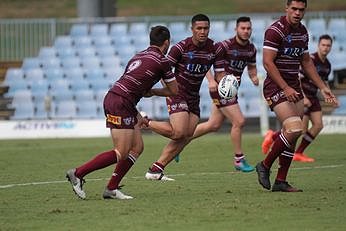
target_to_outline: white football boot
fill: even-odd
[[[175,181],[175,179],[167,177],[168,176],[165,176],[163,172],[151,172],[150,170],[145,174],[145,178],[149,180],[167,181]]]
[[[133,199],[133,197],[128,195],[126,195],[123,193],[118,189],[113,190],[109,190],[107,187],[103,193],[103,198],[106,199],[121,199],[119,200]]]
[[[75,173],[76,169],[71,169],[66,172],[66,177],[71,184],[72,186],[72,188],[75,193],[79,198],[84,199],[86,198],[86,195],[82,188],[84,183],[85,183],[84,179],[81,179],[75,176]]]

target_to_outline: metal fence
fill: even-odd
[[[153,22],[168,23],[174,21],[182,21],[189,22],[191,16],[177,16],[153,17],[147,16],[145,17],[127,17],[105,18],[96,18],[60,19],[0,19],[0,61],[19,61],[26,57],[37,56],[40,47],[45,46],[51,46],[56,36],[67,34],[70,32],[71,25],[77,23],[87,23],[91,24],[96,23],[109,23],[124,22],[128,23],[135,22]],[[321,17],[327,20],[333,17],[346,17],[346,11],[342,11],[340,12],[311,12],[306,15],[305,20],[312,18]],[[210,16],[211,20],[223,20],[228,21],[233,20],[242,15],[243,14],[233,14],[231,15],[214,15]],[[276,18],[283,13],[276,13],[274,14],[247,14],[252,17]]]

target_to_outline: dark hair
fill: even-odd
[[[236,21],[236,25],[237,25],[241,22],[251,22],[251,21],[250,17],[244,16],[239,17]]]
[[[165,41],[170,39],[170,33],[168,28],[164,26],[159,26],[152,27],[150,33],[150,45],[162,46],[164,42]]]
[[[209,17],[203,14],[196,14],[198,15],[194,15],[192,18],[191,23],[193,24],[197,21],[208,21],[206,22],[210,23]]]
[[[331,36],[327,34],[324,34],[320,36],[319,39],[319,44],[322,39],[331,40],[329,41],[333,42],[333,40]]]
[[[298,2],[302,2],[305,3],[305,7],[307,7],[307,0],[287,0],[287,7],[289,5],[294,1]]]

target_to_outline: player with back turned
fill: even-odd
[[[84,182],[83,178],[88,174],[96,170],[101,169],[116,163],[116,167],[103,193],[103,199],[132,199],[132,197],[124,194],[119,189],[119,184],[121,180],[135,162],[143,150],[143,142],[140,129],[140,126],[143,120],[136,109],[136,105],[143,96],[149,96],[153,95],[162,96],[171,96],[176,94],[178,90],[176,80],[171,70],[171,66],[165,56],[170,45],[170,32],[165,26],[156,26],[151,29],[150,34],[150,46],[145,50],[140,52],[130,59],[125,69],[124,73],[108,92],[104,99],[104,110],[106,118],[106,127],[110,129],[113,145],[113,149],[99,154],[91,160],[76,168],[68,170],[66,176],[70,182],[73,190],[78,197],[82,199],[86,199],[86,194],[82,187]],[[165,87],[152,89],[153,86],[160,80],[165,81]]]

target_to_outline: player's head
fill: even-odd
[[[298,25],[303,18],[305,13],[305,10],[307,6],[307,0],[287,0],[286,9],[286,16],[289,23],[294,26]]]
[[[164,54],[166,54],[170,45],[170,33],[167,27],[158,25],[160,26],[158,26],[152,27],[150,33],[150,45],[161,47]]]
[[[322,57],[326,57],[329,53],[331,51],[332,45],[333,40],[332,37],[327,34],[326,34],[319,36],[318,48],[318,52]]]
[[[207,41],[209,32],[210,24],[210,22],[209,17],[203,14],[198,14],[193,16],[191,22],[192,38],[193,42],[197,45],[201,45],[205,43]]]
[[[240,17],[236,20],[236,29],[235,27],[236,35],[237,39],[238,39],[243,42],[247,42],[248,41],[250,37],[252,32],[252,28],[251,21],[250,17],[244,16]]]

